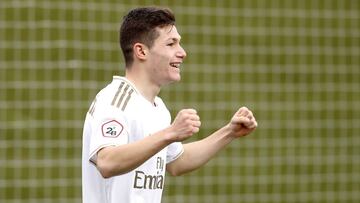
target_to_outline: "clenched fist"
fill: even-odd
[[[197,114],[196,110],[192,109],[184,109],[180,111],[179,111],[173,122],[170,127],[171,129],[172,134],[172,138],[176,141],[182,141],[190,137],[194,134],[198,132],[201,125],[200,118]]]
[[[257,122],[253,114],[249,109],[245,107],[241,107],[234,115],[231,120],[229,124],[229,126],[231,130],[234,137],[240,137],[248,135],[250,133],[255,130],[257,126]]]

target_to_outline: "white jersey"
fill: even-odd
[[[133,84],[123,77],[114,76],[112,82],[98,93],[89,110],[86,116],[83,133],[82,171],[83,199],[83,203],[160,203],[165,180],[165,172],[166,164],[174,160],[180,156],[183,151],[183,145],[178,142],[170,144],[137,168],[125,174],[106,179],[102,177],[96,167],[97,152],[102,148],[108,146],[117,146],[132,143],[163,129],[169,126],[171,121],[170,113],[160,98],[156,96],[154,104],[145,99],[137,90]]]

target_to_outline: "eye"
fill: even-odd
[[[173,43],[168,43],[167,46],[173,46],[175,44]]]

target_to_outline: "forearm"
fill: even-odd
[[[105,177],[110,177],[126,173],[136,168],[167,146],[173,142],[180,142],[188,138],[198,131],[201,124],[195,110],[191,109],[184,109],[179,112],[174,121],[169,127],[143,139],[136,142],[115,147],[106,147],[98,152],[97,167],[102,175]]]
[[[220,151],[226,147],[234,138],[230,134],[230,129],[226,126],[225,126],[204,139],[186,144],[184,144],[184,152],[181,157],[176,160],[168,165],[168,171],[173,175],[180,175],[194,170],[204,165]]]
[[[241,107],[234,115],[229,123],[206,138],[202,140],[184,145],[184,151],[183,155],[173,162],[167,165],[167,171],[174,175],[180,175],[189,172],[198,168],[202,166],[208,162],[212,158],[221,150],[227,146],[231,141],[237,138],[245,136],[254,131],[257,126],[256,120],[251,111],[245,107]]]
[[[165,129],[149,136],[139,141],[128,144],[117,146],[108,147],[104,148],[98,152],[97,167],[102,175],[102,176],[106,178],[126,173],[136,168],[142,164],[147,160],[160,151],[169,144],[171,143],[166,136],[167,131]]]

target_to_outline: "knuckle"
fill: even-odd
[[[188,112],[195,114],[198,112],[194,109],[191,108],[187,110],[190,111]]]

